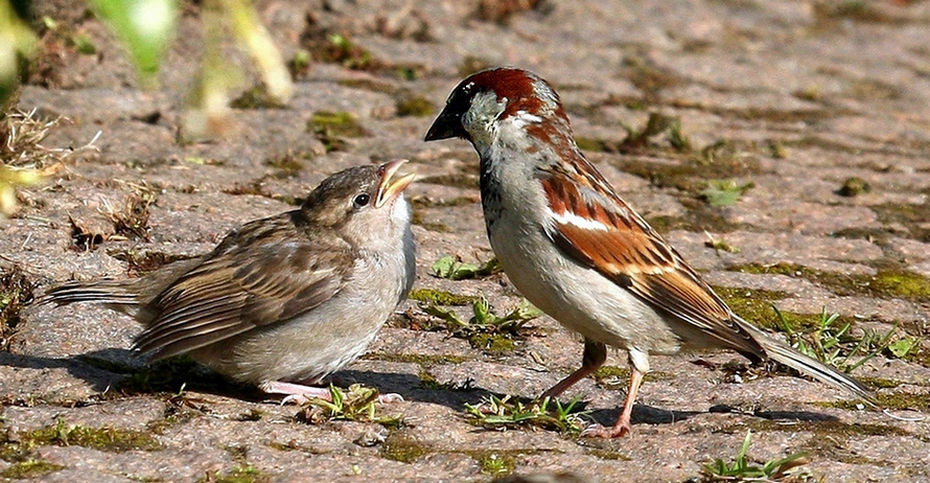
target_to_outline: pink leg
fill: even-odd
[[[578,369],[541,395],[540,399],[547,397],[553,398],[559,395],[576,383],[594,372],[605,362],[607,353],[606,345],[602,343],[592,341],[586,338],[585,341],[582,366]]]
[[[645,374],[634,367],[632,367],[630,385],[622,412],[615,425],[611,428],[607,428],[598,426],[585,431],[584,436],[600,438],[612,438],[626,436],[631,430],[631,415],[637,393]]]

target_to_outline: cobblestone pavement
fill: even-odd
[[[345,55],[340,62],[316,61],[299,76],[294,100],[287,108],[234,108],[219,139],[181,144],[178,128],[202,47],[201,6],[186,5],[158,90],[140,91],[131,68],[105,27],[69,2],[37,2],[36,10],[91,40],[97,53],[84,56],[63,40],[43,77],[22,89],[20,108],[72,120],[54,129],[46,146],[82,146],[100,130],[99,153],[71,163],[40,189],[25,190],[19,215],[0,221],[0,270],[18,270],[42,288],[67,278],[133,277],[141,265],[208,251],[226,231],[242,222],[282,211],[328,174],[347,166],[404,157],[421,178],[409,191],[414,201],[419,255],[416,300],[407,302],[363,358],[338,376],[403,395],[406,401],[378,406],[378,416],[402,416],[401,425],[354,421],[300,422],[301,407],[277,404],[181,362],[150,369],[128,348],[139,329],[130,319],[91,305],[27,308],[0,359],[0,476],[59,481],[489,481],[495,476],[569,470],[586,481],[685,481],[716,457],[730,461],[751,428],[750,462],[758,463],[807,451],[807,470],[825,481],[930,481],[930,281],[930,2],[709,0],[643,1],[498,1],[434,2],[332,0],[324,2],[259,1],[260,14],[288,59],[300,48]],[[775,305],[798,330],[809,329],[823,309],[852,325],[851,340],[895,331],[887,348],[852,372],[875,389],[887,412],[859,409],[843,393],[810,380],[743,366],[735,353],[703,353],[654,358],[655,375],[645,382],[633,415],[633,436],[599,442],[548,428],[487,429],[471,423],[464,409],[493,395],[535,396],[580,364],[581,344],[546,316],[529,322],[516,336],[456,337],[422,309],[442,294],[485,296],[500,315],[522,300],[500,273],[457,282],[431,276],[431,265],[447,254],[475,264],[490,260],[477,193],[477,157],[465,141],[421,142],[436,110],[463,74],[491,65],[513,65],[536,71],[559,89],[582,147],[624,198],[645,215],[746,318],[776,329]],[[625,354],[612,354],[598,378],[582,381],[564,396],[584,398],[589,420],[610,424],[623,397]],[[103,213],[152,200],[146,240],[121,235]],[[351,113],[364,131],[357,137],[320,127],[320,112]],[[734,204],[710,206],[705,188],[731,179],[717,194],[745,190]],[[98,244],[93,250],[74,249],[70,218]],[[230,46],[227,61],[248,69],[249,60]],[[507,15],[495,9],[537,4],[536,8]],[[472,310],[466,305],[453,308],[466,319]],[[255,81],[246,75],[243,92]]]

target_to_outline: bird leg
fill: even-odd
[[[585,338],[582,366],[578,369],[541,395],[539,399],[550,398],[554,398],[582,379],[593,373],[605,362],[607,354],[607,349],[605,344]]]
[[[281,394],[286,396],[282,400],[281,405],[293,402],[294,404],[305,404],[312,398],[317,398],[332,402],[332,396],[328,387],[318,387],[280,381],[272,381],[260,384],[259,388],[266,393],[273,394]],[[395,393],[379,394],[378,399],[381,404],[401,401],[405,399],[400,395]]]
[[[613,427],[609,428],[597,426],[584,431],[583,435],[598,438],[612,438],[626,436],[631,430],[631,415],[637,393],[645,374],[639,370],[634,366],[631,371],[630,386],[628,390],[623,409],[616,423]]]

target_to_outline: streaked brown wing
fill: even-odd
[[[338,292],[350,268],[351,257],[345,256],[349,246],[334,237],[309,239],[303,234],[297,235],[294,226],[283,216],[275,218],[274,226],[249,224],[231,235],[199,266],[177,280],[150,303],[148,310],[158,314],[136,340],[135,347],[159,359],[193,350],[259,327],[289,319],[320,305]],[[256,237],[256,230],[267,232],[264,237]],[[289,230],[293,236],[281,237]]]
[[[551,239],[563,250],[662,311],[692,325],[734,349],[760,354],[765,353],[751,336],[735,323],[728,307],[712,290],[656,232],[600,179],[583,178],[587,184],[580,187],[562,172],[547,172],[541,180],[547,196],[553,223],[545,228]]]

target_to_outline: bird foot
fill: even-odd
[[[403,402],[404,398],[400,394],[394,393],[388,393],[379,395],[379,402],[383,404],[390,403],[399,402]]]
[[[262,383],[259,388],[268,394],[281,394],[285,395],[281,402],[282,405],[293,403],[293,404],[302,405],[307,403],[312,399],[322,399],[326,401],[332,401],[332,396],[329,388],[325,387],[317,387],[278,381]],[[392,393],[378,395],[378,401],[383,404],[404,401],[404,398],[400,394]]]
[[[263,383],[259,386],[262,391],[271,394],[280,394],[285,395],[281,402],[282,405],[292,403],[299,404],[303,404],[307,402],[312,398],[318,398],[328,401],[332,400],[331,394],[328,388],[308,386],[300,384],[277,381]]]
[[[311,398],[316,398],[323,399],[327,401],[331,401],[331,395],[327,389],[325,395],[312,396],[304,394],[291,394],[282,399],[281,405],[292,404],[303,405],[309,402]],[[403,402],[404,398],[400,394],[394,393],[389,393],[378,396],[378,403],[385,404],[399,402]]]
[[[630,433],[632,427],[628,424],[626,425],[617,425],[610,427],[606,427],[598,425],[594,425],[587,428],[581,433],[581,437],[599,438],[606,439],[623,437]]]

